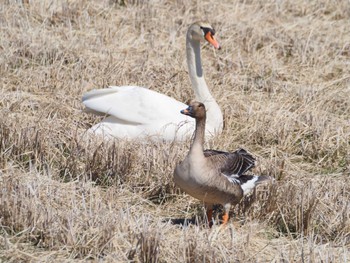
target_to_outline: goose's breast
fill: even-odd
[[[205,183],[203,179],[205,171],[205,166],[206,166],[205,162],[201,161],[194,162],[187,156],[184,161],[177,165],[175,169],[174,176],[174,182],[181,188],[185,191],[187,192],[191,190],[192,189],[197,188],[201,185],[205,184]]]
[[[208,203],[224,203],[229,200],[236,197],[232,187],[226,182],[225,178],[221,178],[216,172],[208,168],[207,163],[195,162],[192,161],[190,162],[186,159],[176,167],[174,174],[174,182],[184,191],[190,195],[198,199]],[[241,189],[236,189],[239,191]]]

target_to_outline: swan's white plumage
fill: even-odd
[[[178,120],[182,120],[185,118],[178,118],[178,114],[185,104],[165,95],[142,87],[132,86],[115,86],[104,89],[93,90],[83,96],[83,102],[87,108],[113,116],[124,121],[136,124],[147,124],[157,122],[166,122],[170,115],[175,112],[176,116],[172,116],[171,120],[175,118]]]
[[[142,87],[132,86],[114,86],[104,89],[92,90],[84,95],[82,100],[88,111],[100,115],[107,116],[104,120],[90,128],[89,132],[107,137],[138,139],[149,138],[157,140],[165,140],[169,141],[178,140],[183,140],[190,137],[194,131],[195,123],[193,119],[178,113],[187,105],[163,94]],[[206,84],[202,70],[200,55],[200,41],[206,40],[216,48],[220,48],[214,37],[214,31],[208,24],[199,22],[191,25],[187,31],[186,40],[186,51],[189,73],[196,99],[203,102],[208,110],[207,115],[206,137],[212,136],[222,131],[223,119],[220,108],[211,94]],[[210,38],[206,38],[209,34]]]
[[[90,129],[95,133],[115,137],[140,138],[148,136],[159,136],[165,140],[170,140],[174,139],[181,140],[186,138],[193,130],[194,120],[178,113],[187,105],[165,95],[142,87],[132,86],[121,86],[119,87],[111,87],[104,89],[93,90],[87,93],[83,97],[83,102],[87,109],[91,111],[108,115],[101,123],[95,125]]]

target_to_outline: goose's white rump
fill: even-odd
[[[107,117],[102,122],[92,127],[89,132],[109,137],[135,139],[141,139],[148,138],[156,140],[183,140],[191,136],[195,126],[194,120],[178,113],[187,106],[183,103],[178,101],[163,94],[142,87],[128,86],[122,86],[120,87],[110,87],[105,89],[93,90],[83,96],[83,102],[88,111]],[[215,31],[208,23],[199,22],[191,25],[187,31],[186,40],[186,54],[189,74],[196,99],[204,103],[207,109],[207,122],[205,135],[209,137],[221,132],[223,124],[223,117],[219,106],[211,94],[206,84],[202,68],[200,50],[200,41],[205,40],[218,49],[221,47],[214,37]]]
[[[134,86],[123,86],[117,87],[115,86],[104,89],[93,90],[83,95],[83,102],[89,112],[101,115],[109,115],[103,121],[93,126],[90,131],[101,135],[119,138],[141,138],[150,137],[161,138],[165,140],[182,140],[191,135],[194,128],[194,120],[178,113],[187,105],[163,94],[142,87]]]

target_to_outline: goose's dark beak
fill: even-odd
[[[193,112],[192,106],[187,107],[189,108],[180,111],[181,113],[185,115],[192,116],[192,110]]]

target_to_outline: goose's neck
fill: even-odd
[[[205,127],[206,119],[204,118],[202,119],[196,119],[196,128],[194,133],[194,137],[190,150],[190,154],[193,154],[200,155],[204,156],[203,151],[204,151],[204,147]]]
[[[186,43],[186,51],[188,68],[191,81],[192,85],[195,95],[196,99],[204,103],[208,101],[214,100],[209,90],[205,81],[202,67],[200,49],[200,41],[192,39],[190,30],[187,34]]]

